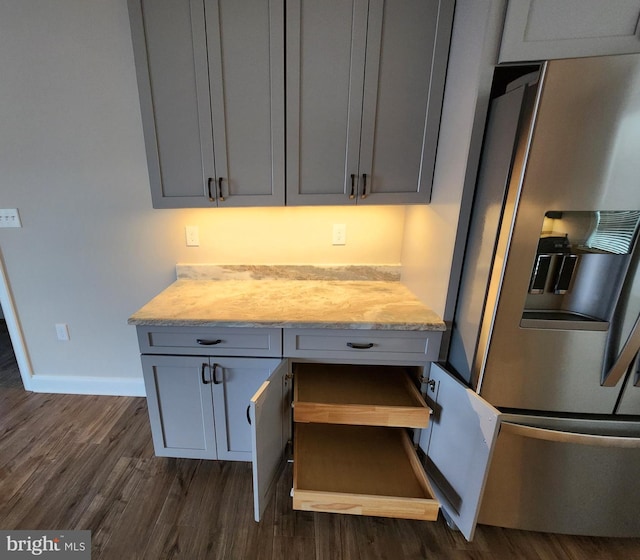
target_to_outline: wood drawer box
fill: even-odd
[[[392,517],[432,521],[436,519],[440,508],[406,431],[400,428],[384,428],[369,426],[341,426],[322,424],[295,424],[294,450],[293,508],[298,510]]]
[[[347,363],[415,364],[424,365],[429,361],[437,361],[442,333],[437,331],[390,331],[347,329],[284,329],[284,355],[288,357],[321,360],[341,360]]]
[[[439,506],[405,427],[426,428],[429,422],[430,411],[411,377],[422,368],[407,366],[349,364],[297,363],[294,368],[294,464],[293,509],[426,520],[436,520]]]
[[[138,326],[137,330],[140,349],[142,354],[165,354],[221,356],[266,357],[282,357],[282,330],[278,328],[236,328],[164,326],[160,327],[148,326]]]
[[[293,416],[296,422],[427,428],[430,412],[422,396],[410,378],[407,368],[399,366],[339,365],[308,363],[296,365],[293,404],[294,408]]]

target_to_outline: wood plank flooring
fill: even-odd
[[[297,512],[290,510],[291,468],[285,469],[264,520],[258,525],[252,519],[250,465],[243,463],[154,458],[145,400],[140,398],[36,394],[24,392],[2,322],[0,322],[0,529],[87,529],[92,531],[92,560],[172,559],[257,560],[306,560],[501,559],[548,560],[553,559],[640,560],[640,539],[612,539],[560,536],[479,526],[474,541],[468,544],[460,534],[449,530],[441,519],[435,523]]]

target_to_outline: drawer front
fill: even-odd
[[[282,356],[282,330],[277,328],[230,328],[166,327],[153,327],[143,326],[137,328],[140,351],[144,354],[173,354],[198,355],[243,356],[278,357]]]
[[[416,364],[421,365],[428,361],[436,361],[438,356],[442,333],[435,331],[393,331],[310,329],[284,329],[284,355],[288,357],[327,360],[344,360],[348,363]]]

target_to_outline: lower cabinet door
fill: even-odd
[[[288,360],[283,360],[277,366],[252,397],[250,402],[249,417],[251,429],[253,483],[254,513],[255,521],[260,521],[269,502],[274,492],[278,476],[284,461],[288,437],[288,425],[290,421],[290,411],[287,404],[289,389],[287,374],[289,365]]]
[[[208,357],[142,355],[142,363],[152,435],[156,456],[208,459],[217,459],[210,371]]]
[[[472,540],[476,525],[491,461],[501,422],[501,413],[484,400],[450,373],[437,364],[431,364],[426,402],[433,411],[429,427],[421,432],[419,445],[426,455],[426,471],[437,499],[450,524],[455,525],[468,540]]]
[[[222,460],[252,461],[251,430],[249,422],[249,404],[252,396],[269,377],[276,367],[281,363],[281,359],[255,358],[224,358],[212,357],[210,360],[212,376],[217,454],[217,458]]]

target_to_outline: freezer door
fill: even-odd
[[[468,540],[472,540],[491,458],[499,427],[500,413],[438,364],[431,364],[427,393],[427,402],[434,412],[428,429],[422,431],[419,444],[426,455],[426,471],[439,502],[448,519],[453,522]]]
[[[637,480],[640,464],[640,422],[606,421],[502,414],[500,432],[494,451],[478,523],[524,530],[582,535],[619,537],[637,537],[640,533],[640,485]]]

